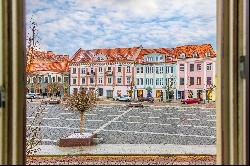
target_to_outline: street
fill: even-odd
[[[122,105],[97,105],[94,109],[85,113],[84,120],[84,132],[93,132],[97,133],[97,137],[100,141],[99,144],[160,144],[189,145],[216,145],[216,110],[214,109],[189,108],[175,107],[155,107],[133,108],[129,108]],[[45,109],[42,115],[42,123],[39,125],[33,124],[33,127],[40,127],[41,129],[40,137],[43,145],[55,145],[60,138],[66,137],[78,131],[79,133],[80,117],[78,112],[70,110],[61,104],[55,105],[41,105],[36,102],[29,102],[27,105],[27,125],[30,125],[30,122],[35,119],[33,113],[40,106]]]

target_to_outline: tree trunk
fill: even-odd
[[[83,134],[84,121],[83,123],[84,119],[83,112],[80,112],[80,134]]]

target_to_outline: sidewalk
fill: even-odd
[[[36,153],[35,156],[43,156],[56,155],[60,156],[67,155],[173,155],[171,154],[180,155],[215,155],[216,153],[216,146],[214,145],[173,145],[151,144],[98,144],[100,145],[87,146],[83,147],[65,148],[61,148],[57,146],[51,145],[41,145],[37,147],[41,149],[41,150]]]
[[[149,145],[131,144],[103,144],[99,145],[86,147],[72,148],[60,148],[56,146],[39,146],[41,149],[41,151],[37,152],[36,155],[27,157],[26,164],[29,165],[216,165],[216,146],[196,145],[189,146],[175,145],[159,145],[153,144]]]

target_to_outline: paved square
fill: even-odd
[[[216,109],[187,108],[173,107],[154,107],[134,108],[130,108],[123,106],[99,105],[91,111],[85,113],[84,120],[84,127],[86,132],[93,132],[98,133],[97,135],[101,144],[163,144],[186,145],[216,145]],[[56,145],[56,143],[60,138],[65,137],[79,131],[80,117],[78,112],[68,110],[64,105],[42,105],[40,106],[45,109],[42,116],[42,124],[39,125],[34,124],[34,127],[37,126],[41,127],[41,132],[40,136],[42,140],[42,145]],[[34,118],[32,114],[40,105],[39,103],[27,103],[27,125],[30,125],[30,123]]]

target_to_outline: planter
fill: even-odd
[[[73,134],[66,138],[61,138],[59,141],[58,146],[61,147],[73,147],[86,146],[90,146],[94,144],[94,141],[93,141],[96,136],[96,134],[91,133],[87,133],[79,134],[81,133],[76,133],[74,134]]]

